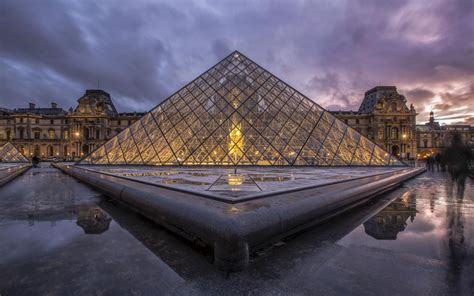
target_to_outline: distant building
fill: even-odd
[[[456,132],[460,134],[465,144],[470,146],[474,151],[474,127],[462,124],[440,125],[435,119],[434,112],[431,110],[429,122],[425,123],[426,124],[416,126],[417,134],[418,158],[422,159],[426,158],[430,155],[433,155],[439,152],[444,148],[448,146],[451,142],[453,132]]]
[[[395,86],[377,86],[366,92],[358,111],[332,111],[332,114],[336,116],[387,151],[396,156],[402,159],[411,159],[417,157],[416,117],[417,114],[413,105],[407,106],[407,102],[405,97],[398,93]]]
[[[77,100],[79,105],[74,109],[64,110],[55,103],[51,103],[50,108],[38,108],[31,102],[28,108],[9,109],[0,108],[0,146],[9,141],[13,143],[24,155],[31,157],[35,155],[43,159],[76,160],[87,154],[105,142],[144,115],[144,113],[118,113],[111,99],[110,94],[102,90],[86,90],[85,94]]]

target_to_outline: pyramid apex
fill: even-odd
[[[231,54],[234,58],[237,58],[242,55],[238,50],[234,50]]]

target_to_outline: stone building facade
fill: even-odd
[[[458,124],[446,125],[440,125],[435,119],[434,112],[430,112],[430,121],[422,125],[416,125],[417,133],[418,158],[423,159],[442,151],[442,149],[446,147],[450,144],[453,133],[455,132],[460,134],[465,144],[470,146],[474,153],[474,126]]]
[[[413,105],[408,106],[406,98],[402,95],[398,93],[395,86],[376,86],[366,92],[358,111],[334,111],[331,113],[352,127],[387,151],[404,160],[416,158],[417,152],[416,119],[417,114]]]
[[[65,110],[53,102],[49,108],[38,108],[31,102],[28,108],[20,108],[12,110],[0,107],[0,146],[7,142],[11,142],[26,156],[31,158],[35,155],[46,160],[77,160],[96,148],[144,115],[144,113],[118,113],[108,93],[102,90],[88,90],[79,98],[77,108]]]
[[[108,92],[96,89],[87,91],[77,100],[78,104],[75,109],[65,110],[53,102],[49,108],[38,108],[31,102],[27,108],[20,108],[12,110],[0,107],[0,146],[10,141],[26,156],[31,158],[35,155],[45,160],[78,160],[104,143],[144,115],[144,113],[118,113]],[[432,111],[428,124],[416,125],[416,112],[413,105],[408,106],[405,97],[398,93],[395,86],[377,86],[366,92],[363,100],[358,111],[331,111],[334,115],[386,150],[404,160],[416,158],[423,159],[431,154],[435,154],[448,145],[453,131],[460,132],[466,144],[474,148],[474,127],[467,125],[441,125],[436,122]]]

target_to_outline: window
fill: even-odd
[[[356,124],[359,124],[359,119],[356,119]]]
[[[422,147],[427,148],[428,146],[428,140],[426,139],[423,140],[424,146]]]
[[[50,124],[54,124],[54,119],[51,119],[50,122]]]
[[[39,131],[35,131],[34,134],[34,139],[40,139],[40,132]]]
[[[39,124],[39,119],[37,117],[35,120],[36,125],[37,124]]]
[[[399,128],[393,127],[391,129],[391,138],[394,139],[398,139],[398,129]]]
[[[121,124],[121,120],[118,120],[117,123],[120,127]]]
[[[49,138],[51,139],[55,139],[55,134],[54,130],[49,130]]]
[[[384,128],[382,127],[380,127],[378,131],[378,136],[379,140],[383,140],[384,138]]]
[[[12,134],[10,130],[7,130],[6,134],[7,140],[11,140],[12,138]]]
[[[66,140],[69,139],[69,130],[64,130],[63,136],[65,140],[66,138]]]

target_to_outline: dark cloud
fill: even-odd
[[[444,103],[439,103],[441,104],[436,104],[433,109],[438,110],[442,110],[440,111],[447,110],[448,110],[452,108],[452,105]]]
[[[410,98],[410,100],[414,103],[422,104],[423,103],[429,102],[429,100],[434,98],[435,94],[435,93],[429,90],[421,88],[415,88],[404,92],[406,96]]]
[[[241,1],[235,2],[213,1],[120,1],[64,1],[4,0],[0,5],[0,80],[0,106],[15,108],[32,101],[44,105],[53,100],[66,107],[72,106],[86,88],[100,87],[110,92],[120,110],[148,110],[236,48],[325,107],[333,109],[357,109],[365,91],[376,85],[395,85],[416,107],[422,121],[426,119],[430,109],[435,108],[439,117],[462,115],[469,119],[473,109],[474,51],[467,37],[473,35],[473,1],[430,1],[430,6],[424,1]]]

